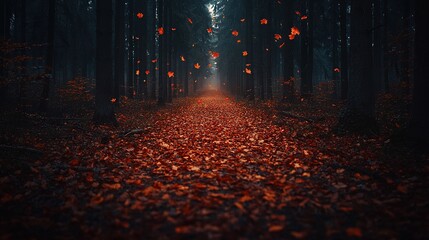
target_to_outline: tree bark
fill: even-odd
[[[429,55],[429,47],[427,43],[427,24],[429,21],[429,17],[428,13],[429,9],[429,1],[414,0],[416,8],[415,19],[415,26],[416,30],[415,41],[415,71],[413,103],[412,112],[412,116],[410,124],[410,129],[412,137],[417,141],[421,149],[427,152],[429,151],[429,111],[427,111],[427,105],[429,101],[429,81],[428,83],[429,75],[428,69],[429,65],[429,61],[427,56]]]
[[[48,23],[48,41],[46,55],[45,71],[45,75],[43,81],[43,87],[40,101],[39,110],[42,112],[47,112],[48,108],[49,99],[50,91],[50,86],[53,76],[54,49],[55,31],[55,18],[56,10],[55,12],[56,4],[56,0],[49,0],[49,8],[48,16],[49,20]]]
[[[124,86],[125,80],[124,81],[125,65],[125,29],[124,10],[125,6],[123,1],[116,0],[115,29],[115,80],[114,95],[118,102],[121,94],[121,87]]]
[[[375,98],[373,76],[372,71],[373,67],[372,44],[372,0],[352,0],[351,25],[351,67],[347,106],[340,119],[340,125],[343,129],[354,132],[367,133],[377,133],[377,126],[375,118]]]
[[[117,125],[117,121],[115,116],[113,104],[111,100],[114,96],[114,88],[115,82],[113,76],[113,51],[112,47],[113,43],[113,1],[111,0],[96,1],[96,12],[97,16],[96,25],[96,84],[95,107],[95,112],[93,120],[97,124],[112,124]]]
[[[347,27],[347,5],[346,0],[339,0],[340,4],[340,21],[341,43],[341,99],[347,99],[348,95],[348,81],[349,76],[348,67],[348,48]]]

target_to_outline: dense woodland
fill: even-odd
[[[2,0],[1,5],[0,62],[0,193],[0,237],[5,239],[38,238],[80,238],[231,239],[336,239],[353,238],[376,239],[424,239],[428,235],[429,198],[429,110],[428,47],[424,28],[429,22],[429,2],[421,0],[158,0]]]

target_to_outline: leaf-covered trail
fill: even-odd
[[[12,171],[2,171],[1,186],[2,194],[0,210],[5,214],[0,223],[2,237],[24,237],[35,236],[42,238],[57,236],[67,237],[185,239],[191,238],[206,239],[261,239],[344,238],[351,237],[384,238],[412,235],[417,238],[424,235],[426,205],[420,205],[426,195],[424,178],[412,178],[405,172],[395,175],[375,158],[378,140],[330,137],[328,127],[294,119],[285,119],[280,125],[278,116],[271,114],[264,109],[251,107],[215,93],[196,98],[191,98],[152,113],[136,110],[119,116],[125,126],[131,125],[144,129],[143,133],[125,136],[114,129],[102,127],[89,127],[91,131],[77,128],[45,143],[44,151],[49,153],[36,162]]]

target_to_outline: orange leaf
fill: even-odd
[[[270,226],[268,231],[271,232],[276,232],[281,231],[285,228],[284,227],[283,225],[273,225],[271,226]]]
[[[340,73],[340,68],[334,68],[334,72]]]
[[[163,35],[164,33],[164,29],[165,28],[162,27],[158,28],[158,33],[159,35]]]
[[[239,20],[242,22],[245,22],[245,18]]]
[[[214,59],[218,58],[220,55],[218,52],[214,52],[214,50],[211,54]]]
[[[267,25],[268,24],[268,20],[264,18],[265,19],[261,19],[260,21],[261,25]]]
[[[247,68],[245,70],[246,74],[250,74],[248,75],[252,74],[252,73],[251,69]]]
[[[200,69],[200,67],[199,63],[195,63],[197,64],[194,64],[194,68],[196,69]]]
[[[178,29],[176,28],[171,28],[172,31],[176,31]]]
[[[112,98],[110,101],[112,102],[110,103],[116,103],[117,101],[117,99],[116,98]]]
[[[152,63],[156,63],[157,61],[157,59],[153,59],[152,62]]]
[[[175,74],[173,71],[169,71],[168,73],[168,77],[171,78],[173,78]]]
[[[147,69],[145,72],[146,75],[149,75],[150,73],[149,69],[148,71]]]
[[[279,47],[279,48],[283,48],[285,44],[286,43],[282,43]]]
[[[248,52],[247,51],[243,51],[242,54],[244,56],[248,56]]]
[[[361,229],[357,227],[350,227],[346,229],[346,232],[349,237],[357,237],[359,238],[363,236],[362,233]]]
[[[136,75],[139,76],[140,74],[140,70],[136,70]]]
[[[185,56],[180,56],[181,61],[184,62],[187,60],[183,57]]]
[[[212,28],[208,28],[207,31],[208,33],[212,33],[213,31],[213,29]]]
[[[237,43],[241,43],[241,40],[237,40]]]
[[[232,35],[237,37],[239,34],[240,33],[236,30],[233,30],[232,33]]]
[[[188,22],[191,24],[193,24],[193,22],[191,18],[187,18]]]
[[[144,14],[140,12],[136,14],[137,18],[142,19],[144,16]]]
[[[277,40],[283,39],[281,38],[283,37],[279,34],[274,34],[274,38]]]
[[[309,17],[305,15],[301,17],[301,20],[307,20],[308,18]]]

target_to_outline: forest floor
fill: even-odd
[[[267,103],[253,105],[239,102],[217,93],[212,93],[197,97],[177,100],[174,104],[162,108],[131,102],[119,110],[120,128],[92,125],[90,119],[46,119],[32,114],[25,124],[13,127],[2,121],[0,172],[0,239],[46,238],[157,239],[331,239],[361,238],[368,239],[426,239],[429,234],[429,172],[428,157],[413,152],[389,150],[390,139],[385,131],[373,136],[338,135],[332,130],[341,104],[327,101],[316,105],[302,101],[297,107]],[[32,148],[22,149],[11,147],[20,145]]]

